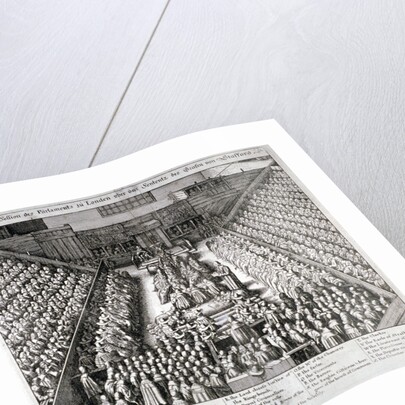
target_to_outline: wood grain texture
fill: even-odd
[[[405,224],[403,210],[405,199],[405,122],[405,77],[403,73],[405,62],[405,3],[400,0],[356,0],[352,1],[322,0],[263,1],[255,0],[173,0],[163,19],[94,162],[102,163],[178,135],[219,126],[271,118],[275,118],[399,250],[405,254]]]
[[[136,65],[165,6],[167,0],[130,0],[110,1],[106,0],[66,1],[36,0],[12,1],[6,0],[1,3],[0,17],[0,181],[5,182],[59,173],[87,167],[113,114],[114,110],[128,83]]]

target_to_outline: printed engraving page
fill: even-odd
[[[4,197],[0,219],[0,331],[3,345],[1,369],[4,391],[14,403],[65,404],[109,404],[182,405],[202,403],[213,404],[319,404],[362,381],[405,364],[405,305],[402,294],[404,260],[348,201],[275,122],[271,121],[211,130],[172,141],[98,168],[51,178],[1,186]]]

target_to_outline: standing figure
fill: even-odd
[[[97,403],[97,399],[100,394],[102,394],[102,391],[98,385],[89,375],[84,367],[79,367],[79,370],[81,374],[80,380],[82,384],[84,390],[87,396],[91,402],[95,404]]]
[[[145,373],[140,373],[141,381],[140,385],[140,389],[145,405],[166,405],[168,404],[156,386],[152,381],[148,379]]]
[[[236,320],[233,316],[229,316],[229,320],[231,324],[231,330],[230,334],[236,343],[241,346],[249,343],[252,338],[258,339],[259,337],[257,333],[248,325]]]
[[[191,392],[194,403],[198,403],[212,400],[217,398],[217,397],[213,390],[209,387],[203,385],[198,382],[197,381],[194,377],[190,377],[189,380],[191,384]]]
[[[218,397],[221,397],[226,396],[232,393],[232,391],[228,385],[225,381],[222,375],[222,370],[219,366],[215,367],[213,371],[208,370],[207,375],[209,376],[210,384],[213,390],[214,390]]]

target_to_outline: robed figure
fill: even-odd
[[[195,378],[194,377],[190,377],[190,382],[192,383],[191,388],[191,392],[194,403],[199,403],[209,401],[217,398],[217,396],[213,390],[211,388],[197,382]]]
[[[79,371],[81,372],[80,382],[81,381],[83,388],[87,396],[90,400],[94,400],[96,398],[101,394],[102,394],[102,391],[98,385],[89,375],[86,371],[84,367],[79,367]]]
[[[231,270],[228,266],[222,264],[218,261],[216,261],[216,270],[214,274],[213,272],[213,276],[220,278],[223,280],[227,288],[232,291],[232,290],[243,289],[245,288],[243,284],[239,280],[236,276]]]
[[[229,320],[231,324],[231,329],[230,334],[236,343],[241,346],[246,344],[250,342],[252,338],[257,339],[259,338],[258,334],[248,325],[236,320],[231,316],[229,316]]]
[[[140,376],[141,378],[140,389],[145,405],[167,405],[168,403],[163,397],[159,390],[153,382],[147,378],[145,374],[141,372]]]

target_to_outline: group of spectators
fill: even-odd
[[[170,257],[165,257],[161,261],[154,279],[154,285],[159,297],[161,303],[164,304],[170,301],[175,308],[182,310],[200,305],[218,295],[220,291],[226,288],[226,284],[221,284],[219,279],[221,276],[218,277],[203,263],[190,256],[186,258]]]
[[[154,338],[156,345],[152,347],[144,343],[139,333],[141,329],[134,313],[130,314],[129,308],[136,308],[136,283],[128,276],[123,276],[110,272],[99,278],[96,283],[85,324],[83,336],[79,346],[81,383],[89,402],[94,404],[115,405],[124,405],[132,403],[154,405],[190,405],[221,397],[232,392],[224,379],[224,370],[214,359],[207,343],[215,336],[216,327],[213,321],[196,308],[185,305],[176,305],[177,301],[171,299],[172,304],[169,310],[156,317],[155,321],[147,326],[147,330]],[[182,262],[164,253],[160,258],[159,267],[160,271],[155,275],[155,281],[164,276],[169,283],[189,285],[189,277],[197,279],[209,279],[209,269],[196,259],[188,258],[186,267],[179,266]],[[106,302],[113,304],[114,296],[121,304],[119,318]],[[101,378],[96,373],[101,369],[106,369],[106,378]],[[204,303],[212,299],[212,295],[204,295]],[[110,338],[104,337],[110,330],[115,332]],[[103,337],[101,347],[96,341],[99,336]],[[104,322],[100,322],[101,313],[105,314]],[[96,348],[103,349],[102,355]],[[127,309],[121,305],[126,302]]]
[[[63,269],[32,262],[11,258],[0,257],[0,332],[40,404],[47,405],[52,404],[66,356],[92,280],[92,273],[68,268]]]
[[[348,340],[376,330],[379,323],[390,303],[383,295],[373,292],[359,285],[350,284],[325,270],[292,259],[286,254],[273,251],[269,247],[260,246],[235,235],[224,232],[209,244],[210,249],[219,257],[231,263],[237,268],[269,288],[273,298],[269,301],[261,300],[260,304],[250,302],[248,307],[237,309],[236,314],[244,324],[254,323],[259,317],[264,317],[268,323],[266,333],[270,343],[283,342],[277,345],[285,351],[294,349],[294,344],[304,344],[310,340],[311,345],[309,357],[313,356],[313,348],[322,351]],[[303,356],[302,361],[306,360],[309,356]]]
[[[224,371],[214,361],[206,343],[200,336],[190,321],[184,321],[183,326],[187,324],[190,328],[180,339],[163,337],[163,340],[157,340],[157,348],[145,347],[141,355],[124,358],[118,362],[107,364],[107,379],[100,389],[101,393],[99,403],[103,404],[126,405],[132,403],[154,405],[190,405],[218,398],[231,393],[230,389],[222,375]],[[176,317],[181,317],[180,313],[172,314]]]
[[[292,296],[296,296],[295,288],[308,280],[322,281],[322,280],[335,285],[344,284],[343,280],[324,269],[308,264],[299,261],[290,257],[288,254],[274,251],[269,247],[258,245],[254,241],[247,240],[242,237],[224,231],[217,237],[208,243],[209,248],[219,257],[226,260],[234,265],[241,270],[269,288],[274,294],[282,292]]]
[[[130,357],[138,352],[141,339],[141,331],[138,295],[138,286],[126,272],[122,274],[109,270],[102,271],[95,283],[95,287],[88,307],[80,341],[76,349],[78,353],[80,366],[89,371],[105,368],[107,363],[123,357]]]
[[[279,166],[272,166],[266,179],[246,200],[229,226],[233,231],[286,250],[363,280],[382,288],[389,288],[384,281],[369,265],[314,204]]]
[[[227,372],[228,377],[234,377],[245,371],[260,373],[266,366],[267,359],[271,363],[289,353],[296,364],[306,361],[315,355],[340,344],[368,333],[375,331],[389,304],[387,300],[380,296],[373,294],[361,287],[344,285],[339,286],[324,282],[311,282],[311,289],[306,283],[302,287],[296,286],[294,297],[283,293],[278,294],[271,302],[258,297],[246,300],[237,306],[234,316],[240,325],[256,325],[261,319],[263,328],[260,335],[255,332],[244,333],[249,337],[238,346],[234,346],[226,353],[222,352],[221,357]],[[268,352],[271,356],[264,356],[261,352]]]

